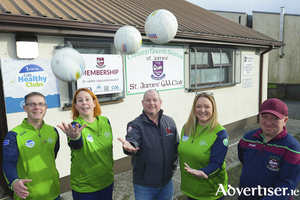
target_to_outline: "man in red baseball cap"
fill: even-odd
[[[272,99],[268,99],[261,105],[259,113],[260,117],[260,124],[261,128],[250,131],[243,136],[238,145],[238,154],[240,162],[243,164],[243,167],[240,179],[240,189],[250,188],[241,193],[240,200],[249,199],[290,199],[293,194],[293,192],[300,180],[300,144],[293,136],[288,133],[285,126],[288,119],[288,108],[286,104],[278,99],[274,98]]]
[[[282,101],[278,99],[274,98],[272,99],[268,99],[261,104],[259,115],[260,113],[260,124],[261,128],[263,131],[262,133],[267,143],[269,141],[275,137],[282,132],[285,127],[286,123],[288,119],[288,108],[286,104]]]

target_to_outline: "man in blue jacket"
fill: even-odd
[[[174,120],[170,117],[163,114],[163,110],[161,110],[162,101],[158,92],[158,91],[151,89],[146,91],[142,100],[143,110],[142,114],[132,121],[128,123],[126,139],[118,138],[123,144],[124,153],[128,155],[132,155],[133,177],[134,191],[136,200],[169,200],[173,199],[174,191],[172,177],[178,163],[178,156],[177,149],[179,142],[179,138]]]
[[[288,119],[288,109],[286,104],[280,100],[275,98],[264,101],[260,108],[260,124],[261,128],[256,130],[251,131],[245,134],[238,144],[238,153],[239,159],[243,166],[240,181],[240,187],[241,193],[240,200],[249,199],[278,200],[283,200],[291,199],[295,191],[294,190],[298,184],[300,179],[300,144],[295,138],[288,133],[285,126]]]

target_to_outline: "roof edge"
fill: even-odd
[[[11,32],[27,32],[48,34],[55,35],[79,35],[94,36],[98,36],[111,37],[104,33],[115,33],[118,29],[127,24],[107,24],[94,22],[90,22],[71,20],[57,19],[41,17],[24,16],[8,14],[0,14],[0,31]],[[187,40],[191,39],[196,40],[207,40],[217,42],[237,43],[242,44],[264,46],[273,46],[276,48],[283,46],[286,44],[276,41],[256,40],[249,38],[239,38],[227,36],[216,35],[212,35],[197,33],[189,33],[177,31],[176,38]],[[144,27],[136,27],[142,35],[145,35]],[[32,25],[32,29],[28,29],[28,25]]]

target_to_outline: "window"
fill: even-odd
[[[240,72],[241,64],[241,55],[240,50],[232,48],[223,48],[201,47],[191,47],[189,57],[190,57],[189,84],[189,89],[198,89],[210,87],[215,87],[235,84],[240,83],[241,76]]]
[[[84,54],[117,54],[117,51],[114,46],[114,42],[113,39],[105,39],[101,40],[97,39],[87,39],[69,38],[65,38],[65,45],[63,46],[75,48],[79,53]],[[125,96],[124,89],[123,92],[117,93],[104,94],[100,95],[96,95],[98,99],[99,102],[118,101],[122,100]],[[73,96],[77,88],[77,83],[75,82],[71,82],[73,83],[69,83],[69,97],[70,101],[69,104],[72,102]],[[69,106],[71,105],[66,105]]]

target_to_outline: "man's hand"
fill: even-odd
[[[29,189],[24,185],[24,184],[28,182],[29,182],[33,181],[29,179],[22,179],[18,180],[14,182],[12,187],[14,192],[19,198],[26,199],[27,195],[28,197],[29,192],[25,190]]]
[[[81,132],[86,126],[86,124],[85,124],[81,127],[79,129],[79,124],[75,124],[77,125],[73,128],[72,124],[67,124],[64,122],[62,122],[62,125],[57,125],[57,127],[59,127],[69,138],[74,139],[78,139],[80,137],[81,133]]]
[[[127,141],[119,137],[118,136],[118,140],[122,142],[123,145],[122,146],[125,151],[129,153],[133,153],[139,150],[139,148],[135,148]]]
[[[199,178],[202,178],[203,177],[207,179],[208,177],[203,171],[190,168],[186,163],[184,163],[186,167],[183,168],[187,170],[187,172],[188,172],[195,176]]]

